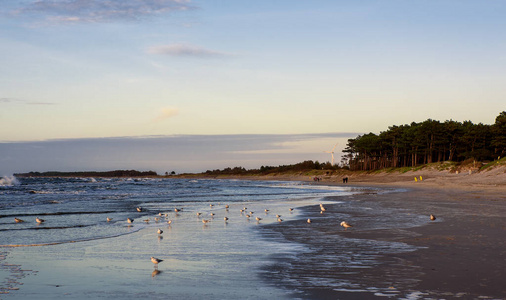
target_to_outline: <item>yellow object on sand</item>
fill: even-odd
[[[414,180],[416,182],[419,180],[415,177]]]
[[[420,181],[423,181],[422,176],[420,176]]]

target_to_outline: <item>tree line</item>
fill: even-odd
[[[391,126],[380,134],[368,133],[349,140],[345,149],[342,163],[352,170],[376,170],[386,168],[409,167],[436,162],[449,161],[461,162],[470,159],[478,161],[490,161],[506,155],[506,111],[502,111],[496,118],[494,125],[474,124],[470,121],[459,122],[451,120],[443,122],[430,119],[419,123],[413,122],[409,125]]]

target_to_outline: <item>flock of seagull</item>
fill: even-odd
[[[168,225],[170,226],[172,222],[169,218],[168,213],[159,213],[157,218],[156,216],[154,219],[157,224],[161,219],[161,217],[165,217]],[[247,211],[247,207],[240,210],[241,215],[246,217],[248,220],[253,217],[254,211]],[[151,257],[151,261],[154,265],[156,270],[158,268],[158,264],[164,260],[162,259]],[[354,226],[344,220],[340,224],[345,230]],[[209,215],[211,216],[211,219],[201,219],[204,226],[211,222],[211,220],[215,215],[212,211]],[[327,209],[320,202],[320,214],[323,214]],[[45,222],[45,220],[38,217],[36,217],[36,222],[40,224]],[[175,208],[174,210],[176,214],[183,211],[183,208]],[[282,222],[281,215],[275,214],[276,218],[278,222]],[[16,217],[14,219],[16,223],[21,223],[25,221]],[[132,218],[127,218],[127,223],[131,224],[135,220]],[[162,229],[158,228],[157,232],[159,236],[164,233]],[[258,216],[254,216],[257,223],[263,219]],[[144,211],[142,207],[138,207],[136,209],[139,213]],[[197,218],[199,218],[202,216],[202,212],[196,212]],[[436,218],[432,213],[430,216],[430,220],[434,221]],[[306,221],[308,224],[313,223],[309,217]],[[265,209],[264,211],[266,215],[271,211],[269,209]],[[229,210],[229,205],[225,205],[226,212],[230,211]],[[226,224],[229,220],[229,218],[225,216],[224,220]],[[107,222],[113,221],[111,217],[107,217]],[[150,218],[144,220],[144,222],[149,223],[150,222]],[[289,213],[293,212],[294,208],[289,208]],[[210,207],[211,209],[215,206],[210,203]]]

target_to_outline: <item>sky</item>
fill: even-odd
[[[71,170],[101,170],[115,168],[133,168],[141,170],[192,172],[235,166],[255,167],[295,163],[305,160],[331,161],[328,152],[338,143],[335,153],[337,163],[348,138],[370,132],[378,133],[392,126],[433,119],[492,124],[499,113],[505,109],[506,75],[506,2],[501,0],[479,1],[457,0],[269,1],[121,0],[3,0],[0,12],[0,175],[26,171]]]

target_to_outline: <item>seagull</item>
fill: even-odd
[[[248,214],[246,214],[246,217],[248,218],[252,217]]]
[[[276,218],[280,218],[282,216],[278,214],[277,213]]]
[[[158,234],[162,234],[164,232],[159,228],[157,231]]]
[[[435,216],[431,214],[430,216],[430,220],[434,221],[435,219],[436,221],[436,217]]]
[[[155,266],[155,268],[157,268],[159,263],[163,261],[162,259],[154,258],[156,257],[151,257],[151,260]]]
[[[278,217],[277,220],[278,222],[282,222],[284,220]]]
[[[155,217],[154,219],[156,223],[158,223],[160,219],[159,217]]]
[[[311,223],[311,219],[308,218],[307,221],[307,223]]]
[[[212,204],[210,204],[211,209],[214,205]]]
[[[243,210],[246,211],[247,209],[247,207],[244,207]]]
[[[203,219],[202,218],[202,222],[205,224],[209,223],[210,221],[211,220]]]
[[[172,222],[172,220],[168,220],[167,223],[168,224],[170,225]]]
[[[229,207],[228,203],[226,206],[225,204],[225,208],[228,209]]]
[[[214,213],[210,213],[211,217],[212,216],[216,215]]]
[[[128,224],[129,223],[133,223],[134,219],[128,218],[127,219]]]
[[[108,217],[107,218],[107,222],[113,221],[112,220],[112,218]]]
[[[149,223],[150,221],[149,217],[148,219],[143,220],[144,222]]]
[[[293,208],[289,208],[289,211],[293,211],[294,209]]]
[[[346,228],[347,228],[354,227],[345,221],[344,221],[340,223],[340,225]]]
[[[175,208],[174,211],[176,212],[180,212],[181,210],[182,209]]]
[[[321,210],[322,212],[326,211],[326,208],[322,206],[321,205]]]
[[[41,223],[45,222],[45,220],[43,219],[41,219],[37,217],[36,220],[36,222],[40,224]]]
[[[224,221],[226,222],[230,219],[228,217],[224,217]]]
[[[138,207],[135,209],[139,212],[142,212],[142,207]]]
[[[267,213],[268,211],[269,213],[269,209],[268,209],[263,210]]]
[[[16,223],[20,223],[25,221],[21,219],[14,217],[16,218],[14,218]]]
[[[262,218],[258,217],[254,218],[258,221],[262,220]]]
[[[251,210],[249,214],[252,215],[255,213],[252,211]]]

